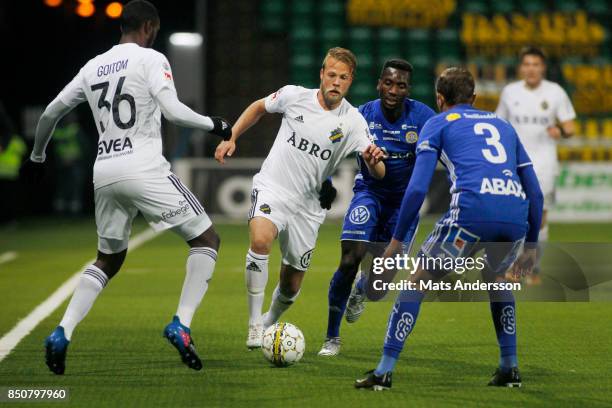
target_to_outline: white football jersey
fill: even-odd
[[[71,107],[87,100],[92,111],[99,135],[97,158],[94,167],[94,187],[98,188],[120,180],[144,178],[165,177],[170,174],[170,165],[162,154],[161,123],[161,111],[154,98],[164,88],[175,90],[170,65],[164,55],[152,49],[141,47],[134,43],[117,44],[106,52],[90,60],[61,92],[58,96],[63,103]]]
[[[344,158],[354,152],[361,152],[372,143],[367,123],[360,113],[345,98],[335,110],[324,110],[317,98],[318,89],[307,89],[299,86],[287,85],[264,99],[266,112],[283,114],[282,122],[274,143],[259,173],[254,176],[253,185],[268,187],[290,201],[309,205],[314,201],[318,207],[318,193],[324,180],[331,175]]]
[[[541,84],[535,89],[528,88],[523,80],[508,84],[502,92],[496,114],[510,122],[516,130],[521,141],[533,163],[534,168],[539,178],[548,173],[555,175],[558,171],[558,164],[556,146],[556,141],[548,135],[547,128],[555,125],[557,121],[562,122],[574,119],[576,115],[568,95],[558,84],[547,80],[542,80]]]

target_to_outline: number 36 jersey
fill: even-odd
[[[417,156],[426,151],[434,151],[446,169],[449,175],[451,199],[449,213],[444,221],[448,224],[461,224],[475,222],[485,222],[523,224],[527,222],[528,203],[518,173],[518,168],[532,164],[514,128],[505,120],[498,117],[493,113],[475,109],[468,105],[459,105],[430,119],[423,128],[417,146]]]
[[[94,166],[94,187],[99,188],[120,180],[146,178],[165,177],[170,174],[170,165],[162,154],[161,123],[161,111],[154,97],[164,88],[175,91],[170,65],[164,55],[154,50],[141,47],[134,43],[117,44],[106,52],[91,59],[57,97],[66,105],[73,107],[87,100],[91,109],[99,135],[97,157]]]

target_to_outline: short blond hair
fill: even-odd
[[[322,63],[322,69],[325,69],[326,64],[327,60],[331,57],[348,65],[351,71],[351,74],[354,75],[357,67],[357,59],[355,55],[349,50],[341,47],[333,47],[328,50]]]

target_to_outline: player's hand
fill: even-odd
[[[382,256],[380,256],[384,258],[393,257],[398,254],[401,253],[402,249],[403,249],[402,242],[394,238],[393,238],[387,246]]]
[[[547,132],[550,138],[554,139],[555,140],[560,140],[562,136],[562,133],[560,128],[558,127],[560,126],[551,126],[547,128]]]
[[[20,173],[25,180],[32,183],[36,184],[40,184],[45,177],[46,173],[46,166],[44,162],[34,162],[29,158],[22,163],[20,169]]]
[[[220,117],[214,116],[210,117],[213,122],[214,128],[209,132],[216,135],[222,137],[224,141],[230,140],[232,133],[232,128],[230,123],[226,120]]]
[[[231,157],[234,152],[236,148],[235,142],[228,140],[223,140],[217,147],[215,153],[215,158],[219,163],[224,164],[225,160],[224,161],[225,156]]]
[[[536,248],[524,248],[522,253],[514,263],[512,267],[512,272],[515,278],[519,278],[528,276],[532,274],[534,269],[536,265]]]
[[[374,166],[383,159],[387,158],[385,157],[384,151],[374,144],[370,144],[362,153],[362,157],[367,164]]]
[[[324,209],[330,210],[331,206],[335,199],[337,195],[337,191],[334,187],[331,180],[328,179],[323,182],[321,189],[319,193],[319,199],[321,207]]]

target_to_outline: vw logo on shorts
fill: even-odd
[[[365,206],[356,206],[351,212],[349,216],[350,221],[354,224],[360,225],[365,223],[369,220],[370,216],[369,209]]]

